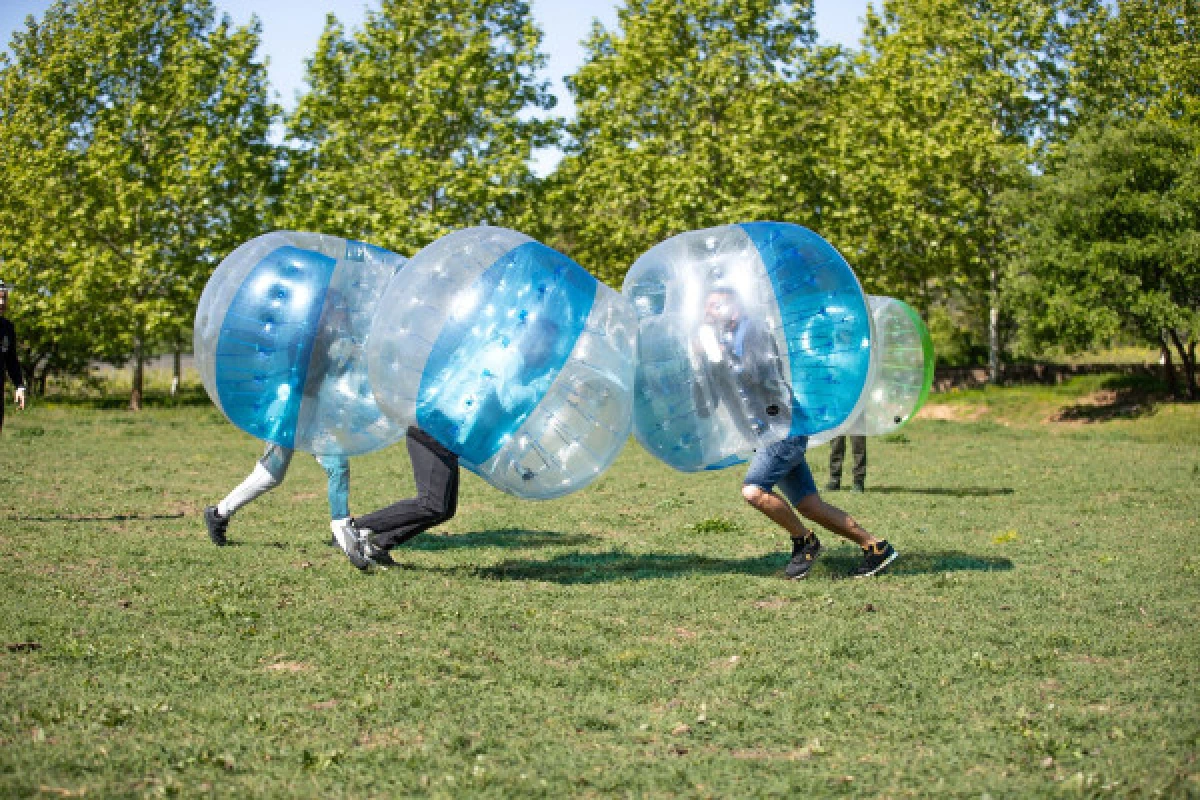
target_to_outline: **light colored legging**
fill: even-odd
[[[224,517],[230,516],[242,507],[278,486],[286,475],[294,450],[269,443],[264,453],[249,476],[229,493],[218,505],[218,513]],[[317,456],[316,459],[327,474],[327,490],[331,519],[336,520],[349,518],[349,460],[343,456]]]

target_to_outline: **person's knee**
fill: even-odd
[[[757,485],[747,484],[742,486],[742,496],[747,503],[756,508],[761,508],[768,494],[767,492]]]
[[[287,470],[279,471],[274,470],[268,465],[260,462],[256,467],[255,471],[258,476],[257,481],[267,490],[271,490],[279,486],[282,482]]]
[[[453,518],[456,512],[456,498],[421,498],[421,506],[426,514],[430,525],[437,525],[446,522]]]

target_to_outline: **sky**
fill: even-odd
[[[262,23],[262,54],[268,61],[269,77],[278,102],[286,109],[294,109],[297,93],[304,89],[304,60],[314,52],[327,13],[334,13],[348,30],[361,26],[368,6],[377,8],[377,3],[364,0],[215,0],[218,10],[229,14],[236,23],[243,24],[256,14]],[[583,63],[584,53],[581,42],[590,30],[592,19],[598,19],[608,28],[616,28],[618,0],[531,0],[534,17],[544,31],[543,49],[548,58],[546,76],[558,101],[555,113],[568,119],[574,115],[574,103],[561,78],[572,73]],[[814,0],[815,19],[821,41],[857,47],[868,0]],[[40,16],[51,4],[51,0],[0,0],[0,40],[6,50],[13,31],[21,28],[27,15]],[[559,159],[557,150],[536,153],[534,168],[541,176],[549,172]]]

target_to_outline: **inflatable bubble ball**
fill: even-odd
[[[816,434],[810,441],[811,445],[820,444],[838,435],[879,435],[894,432],[914,416],[927,399],[934,376],[935,356],[929,331],[915,310],[902,301],[892,298],[872,295],[868,297],[874,320],[875,336],[872,352],[874,367],[870,381],[864,389],[864,400],[859,411],[838,429]]]
[[[633,433],[648,451],[674,468],[686,471],[723,468],[746,460],[757,448],[791,435],[808,435],[834,428],[853,416],[871,372],[872,318],[857,278],[839,253],[816,233],[794,224],[762,222],[723,226],[684,233],[660,243],[638,258],[626,276],[622,291],[634,306],[638,326]]]
[[[484,226],[455,232],[422,249],[392,281],[383,297],[368,342],[369,377],[379,405],[399,427],[415,423],[460,457],[460,462],[499,489],[521,497],[541,500],[564,495],[585,486],[611,464],[630,434],[635,322],[631,307],[620,294],[597,281],[570,258],[514,230]]]
[[[365,344],[377,304],[392,277],[406,263],[403,257],[371,245],[320,234],[278,231],[247,241],[221,262],[207,283],[197,309],[194,330],[195,362],[210,398],[237,427],[265,441],[319,455],[352,456],[376,450],[403,438],[406,428],[389,420],[377,407],[367,379]]]

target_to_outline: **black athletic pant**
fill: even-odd
[[[459,483],[458,457],[416,426],[409,426],[407,433],[407,445],[414,474],[417,492],[416,497],[399,501],[390,506],[355,519],[356,526],[376,532],[371,542],[388,550],[428,529],[451,519],[456,511]]]
[[[840,483],[845,455],[846,445],[846,439],[850,438],[854,457],[852,474],[854,483],[859,486],[865,485],[867,469],[866,436],[861,436],[852,435],[848,437],[842,435],[831,440],[830,459],[830,482],[836,484]]]

